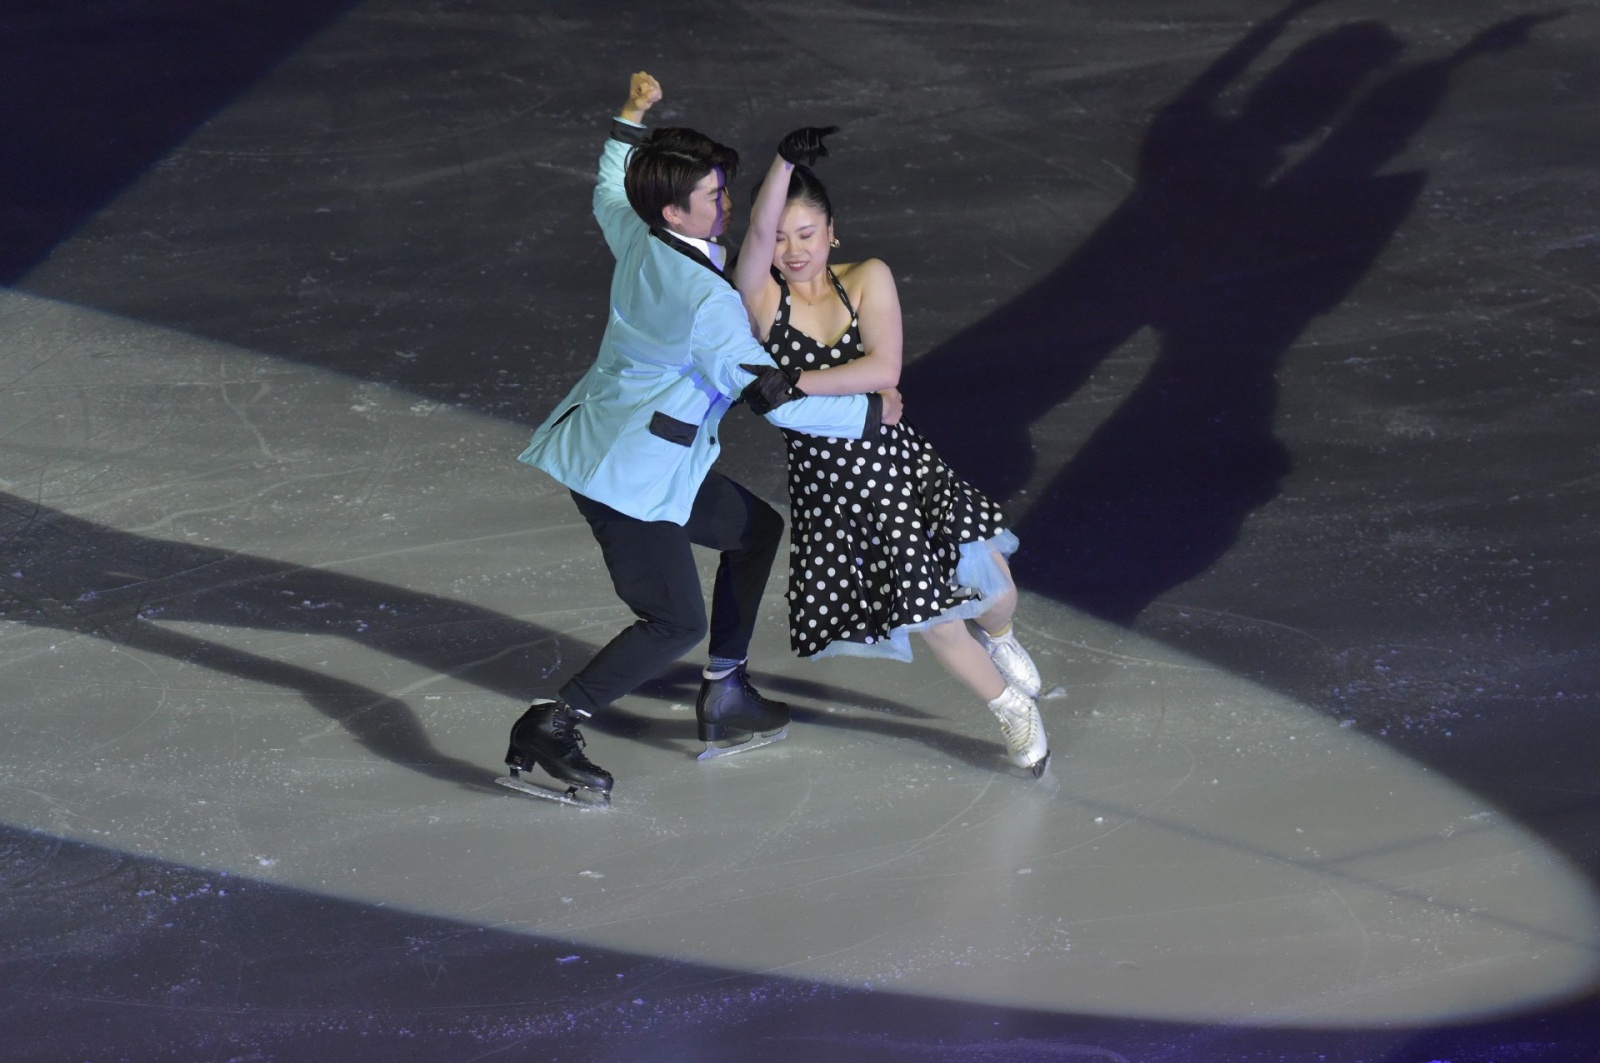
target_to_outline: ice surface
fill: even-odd
[[[733,969],[992,1004],[1174,1020],[1333,1025],[1462,1018],[1557,998],[1596,974],[1596,903],[1580,873],[1491,805],[1331,718],[1132,632],[1029,596],[1018,625],[1046,676],[1071,685],[1046,711],[1055,759],[1043,781],[1009,769],[991,715],[930,663],[798,662],[783,652],[776,594],[755,655],[764,689],[797,705],[791,740],[767,751],[697,765],[692,668],[589,725],[589,755],[619,778],[608,816],[514,800],[492,785],[507,728],[526,700],[627,620],[567,499],[512,461],[520,431],[484,417],[92,312],[13,293],[4,306],[15,337],[39,337],[9,414],[48,459],[63,509],[11,499],[12,584],[40,609],[10,627],[4,681],[12,732],[0,813],[10,825],[310,891],[613,950],[627,949]]]

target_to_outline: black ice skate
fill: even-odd
[[[699,739],[707,746],[696,758],[702,761],[764,747],[785,738],[790,715],[786,704],[764,698],[751,686],[745,666],[741,664],[720,679],[704,679],[696,706]]]
[[[577,729],[579,712],[559,701],[539,701],[532,704],[513,726],[505,762],[509,768],[508,775],[495,779],[497,783],[530,795],[584,807],[608,805],[614,780],[610,773],[590,762],[581,750],[585,740]],[[519,772],[530,769],[536,764],[563,786],[564,790],[522,779]]]

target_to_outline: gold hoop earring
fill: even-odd
[[[841,247],[839,239],[836,237],[830,241],[830,248],[837,248]]]

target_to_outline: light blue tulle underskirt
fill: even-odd
[[[990,608],[989,599],[1008,590],[1012,583],[995,559],[995,553],[1007,558],[1016,551],[1020,543],[1012,532],[1004,529],[988,539],[970,541],[960,546],[955,582],[960,587],[973,592],[973,596],[959,602],[938,616],[920,622],[891,629],[886,635],[870,642],[836,639],[808,659],[814,661],[836,656],[853,656],[911,661],[913,657],[910,634],[940,624],[974,618]]]

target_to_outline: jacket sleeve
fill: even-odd
[[[619,256],[627,243],[647,227],[633,210],[627,199],[624,181],[628,159],[633,146],[645,130],[613,118],[610,133],[599,158],[596,188],[593,197],[593,213],[614,256]]]
[[[881,422],[881,397],[875,394],[857,396],[807,396],[775,408],[765,416],[771,423],[794,431],[817,436],[853,439],[871,439],[877,436]]]
[[[774,366],[770,355],[751,334],[748,319],[737,293],[730,286],[703,302],[697,312],[691,342],[691,354],[696,368],[713,388],[732,401],[737,399],[755,377],[739,365],[744,364]],[[878,396],[853,395],[847,396],[810,396],[781,405],[768,414],[766,419],[782,427],[814,435],[855,439],[875,436],[880,421],[881,401]]]

